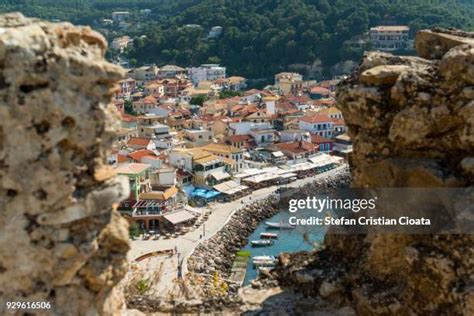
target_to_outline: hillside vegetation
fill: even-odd
[[[326,67],[341,61],[360,58],[361,52],[344,47],[344,42],[367,31],[369,27],[381,24],[408,24],[412,33],[419,29],[437,26],[473,29],[474,11],[471,0],[264,0],[77,0],[10,0],[0,2],[0,11],[20,10],[27,15],[58,19],[96,26],[101,18],[110,18],[110,13],[114,10],[126,9],[132,12],[131,23],[140,23],[140,28],[126,31],[131,36],[147,35],[135,41],[135,47],[128,52],[129,57],[141,64],[154,62],[159,64],[172,63],[188,66],[208,62],[225,64],[230,74],[240,74],[250,78],[268,77],[279,71],[286,70],[290,64],[298,63],[309,64],[320,58]],[[210,28],[217,25],[222,26],[224,30],[219,39],[211,40],[205,38]],[[149,17],[140,16],[138,10],[146,8],[153,10]],[[201,27],[184,27],[189,24],[196,24]]]

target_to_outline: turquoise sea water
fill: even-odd
[[[312,242],[322,243],[327,229],[323,226],[297,226],[296,229],[288,230],[272,229],[268,229],[264,222],[260,223],[255,232],[250,236],[248,240],[260,240],[260,233],[265,232],[278,233],[278,239],[274,239],[274,245],[269,247],[251,247],[250,243],[241,250],[249,250],[253,256],[266,255],[272,255],[276,256],[282,252],[295,252],[314,249]],[[320,217],[324,217],[324,213],[318,213],[313,210],[300,210],[296,213],[291,213],[287,211],[282,211],[266,221],[288,223],[289,216],[297,216],[297,218],[309,218],[313,216]],[[247,267],[247,271],[244,285],[248,284],[249,282],[257,277],[258,270],[253,267],[251,260],[249,260]],[[305,235],[307,236],[305,241]]]

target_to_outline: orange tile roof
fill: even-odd
[[[127,163],[129,164],[124,164],[117,167],[116,169],[116,173],[119,174],[130,174],[137,175],[150,168],[150,164],[134,163]]]
[[[344,119],[334,119],[332,120],[334,124],[335,125],[339,125],[337,126],[346,125]]]
[[[128,162],[130,161],[129,157],[123,155],[117,154],[117,163],[121,163]]]
[[[155,156],[153,152],[149,150],[145,149],[142,149],[135,151],[129,154],[129,158],[130,157],[137,162],[141,162],[142,158],[146,156],[151,155]]]
[[[238,142],[243,142],[252,140],[250,135],[233,135],[228,137],[227,138],[228,141],[233,143]]]
[[[299,153],[317,150],[318,146],[311,143],[310,142],[298,141],[299,142],[279,143],[275,145],[281,150],[290,152],[295,153]]]
[[[147,138],[145,138],[131,137],[127,144],[129,146],[142,146],[146,147],[150,143],[151,139]]]
[[[310,92],[312,94],[319,94],[328,95],[330,94],[330,90],[326,88],[322,87],[315,86],[317,87],[311,87]]]
[[[334,140],[326,138],[323,137],[317,134],[311,134],[311,142],[314,144],[318,144],[325,143],[334,142]]]
[[[124,122],[136,122],[138,120],[137,117],[130,115],[126,114],[122,114],[121,116],[121,120]]]
[[[305,116],[299,119],[302,121],[310,123],[321,123],[330,122],[333,120],[326,115],[313,115],[311,116]]]
[[[150,95],[148,96],[143,99],[143,103],[146,104],[157,104],[158,102],[155,97],[154,97]]]

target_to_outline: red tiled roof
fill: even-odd
[[[245,107],[242,105],[236,104],[238,105],[233,105],[235,106],[231,107],[231,112],[236,112],[241,110]]]
[[[326,88],[322,87],[315,86],[317,87],[311,87],[310,92],[312,94],[317,94],[328,95],[330,94],[330,90]]]
[[[299,141],[298,142],[280,143],[276,144],[277,147],[281,150],[290,152],[295,153],[300,153],[317,150],[318,146],[309,142]]]
[[[300,96],[291,96],[287,97],[287,100],[293,103],[303,103],[311,101],[311,100],[308,96],[304,95]]]
[[[143,99],[143,103],[146,104],[157,104],[157,102],[156,98],[151,95],[148,96]]]
[[[227,140],[232,143],[241,142],[249,141],[251,138],[251,136],[249,135],[232,135],[227,137]]]
[[[334,124],[335,125],[339,126],[344,125],[346,125],[344,119],[332,119],[332,120]]]
[[[151,139],[147,138],[145,138],[131,137],[127,144],[129,146],[141,146],[145,147],[150,143]]]
[[[330,122],[333,120],[326,115],[313,115],[311,116],[307,116],[300,118],[300,120],[305,122],[312,123],[321,123]]]
[[[136,122],[138,120],[137,117],[130,115],[126,114],[122,114],[121,119],[124,122]]]
[[[129,158],[130,157],[137,162],[141,162],[141,161],[144,156],[148,156],[151,155],[155,156],[153,152],[149,150],[143,149],[132,152],[132,153],[129,154]]]
[[[256,94],[260,94],[262,91],[256,89],[253,89],[249,90],[244,93],[246,96]]]
[[[176,173],[178,175],[176,176],[183,177],[192,176],[192,174],[187,171],[182,169],[178,169]]]
[[[336,101],[331,99],[320,99],[322,100],[317,100],[313,102],[317,105],[325,105],[329,106],[337,104],[336,103]]]
[[[129,157],[123,155],[117,154],[117,163],[121,163],[128,162],[130,160]]]
[[[326,138],[323,137],[317,134],[311,134],[311,141],[313,144],[317,144],[326,143],[334,142],[334,140]]]

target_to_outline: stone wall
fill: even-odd
[[[419,57],[401,57],[383,53],[373,52],[366,54],[357,72],[340,86],[337,93],[339,106],[349,127],[349,133],[354,143],[354,152],[351,158],[355,186],[370,187],[471,187],[474,183],[474,33],[456,31],[426,30],[418,33],[415,44]],[[357,251],[351,251],[350,258],[354,258],[354,265],[351,269],[361,286],[352,290],[352,304],[358,312],[385,313],[474,314],[473,276],[474,272],[474,235],[439,235],[435,236],[370,234],[361,238],[329,238],[326,244],[336,252],[345,253],[349,244]],[[365,276],[368,282],[362,282]]]
[[[128,181],[113,177],[113,172],[105,164],[107,154],[117,130],[117,114],[110,103],[116,83],[122,76],[122,70],[104,60],[106,41],[101,35],[85,27],[75,27],[67,23],[54,24],[23,17],[20,13],[0,16],[0,271],[0,314],[4,314],[5,301],[42,301],[51,303],[51,310],[44,310],[39,314],[85,315],[114,314],[122,303],[119,295],[112,295],[112,288],[123,276],[127,270],[126,253],[129,249],[127,224],[114,209],[115,204],[128,195]]]
[[[342,111],[354,144],[354,152],[350,158],[354,187],[472,187],[474,180],[474,33],[435,30],[419,32],[416,39],[416,46],[419,57],[404,57],[378,52],[370,52],[365,55],[357,71],[340,85],[337,92],[338,106]],[[313,298],[312,310],[327,310],[364,315],[385,314],[474,315],[474,235],[406,235],[382,234],[369,231],[366,235],[327,235],[324,250],[311,254],[281,255],[278,268],[270,274],[270,280],[278,279],[278,284]],[[304,305],[296,308],[308,309],[308,300]]]

